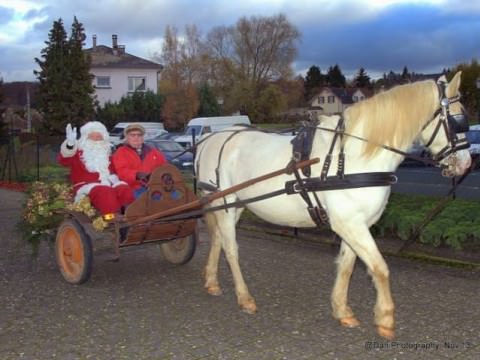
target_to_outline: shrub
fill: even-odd
[[[465,247],[480,248],[480,223],[477,218],[480,213],[480,202],[458,199],[448,202],[440,213],[433,217],[420,234],[419,239],[420,243],[436,246],[446,246],[455,249],[461,249]],[[406,241],[414,232],[417,226],[422,223],[426,216],[437,206],[439,199],[425,196],[397,194],[392,194],[386,209],[380,220],[372,228],[373,233],[381,236],[392,235]]]

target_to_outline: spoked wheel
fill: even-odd
[[[90,237],[85,232],[80,224],[75,219],[67,219],[62,222],[59,227],[57,233],[55,246],[57,263],[61,273],[66,281],[72,284],[81,284],[89,279],[92,271],[93,251]]]
[[[195,253],[196,245],[196,235],[195,233],[189,236],[177,239],[161,244],[161,248],[164,256],[169,262],[180,265],[184,264],[190,261]]]

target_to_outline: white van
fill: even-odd
[[[124,139],[124,130],[129,124],[136,123],[141,124],[145,129],[145,135],[144,139],[149,140],[168,132],[164,128],[163,123],[155,122],[122,122],[116,124],[114,128],[110,131],[109,136],[110,134],[110,140],[113,145],[118,145],[122,143]]]
[[[194,118],[189,121],[184,133],[173,140],[179,143],[183,146],[187,148],[192,145],[192,135],[195,134],[195,143],[202,136],[209,133],[216,132],[231,126],[243,124],[244,125],[250,125],[251,123],[247,115],[239,115],[237,116],[229,116],[207,117],[202,117]]]

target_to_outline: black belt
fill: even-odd
[[[373,172],[371,173],[364,173],[346,174],[342,177],[334,176],[328,176],[324,181],[320,177],[312,178],[306,178],[301,180],[301,184],[296,180],[287,181],[285,184],[286,194],[294,194],[300,192],[302,188],[309,192],[314,191],[341,190],[345,189],[382,186],[389,186],[397,182],[397,178],[393,172]]]

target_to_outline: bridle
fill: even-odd
[[[466,137],[460,140],[457,135],[460,134],[465,133],[469,130],[469,126],[466,115],[463,111],[461,113],[452,115],[450,112],[450,104],[461,101],[459,94],[451,98],[446,97],[445,92],[446,82],[441,82],[437,84],[439,92],[440,106],[435,112],[430,120],[423,126],[422,131],[432,123],[438,116],[439,120],[436,125],[434,130],[431,135],[429,140],[425,143],[424,147],[429,147],[433,142],[441,128],[443,129],[448,140],[448,144],[435,155],[433,157],[434,160],[438,162],[455,153],[460,150],[467,149],[470,145]]]

